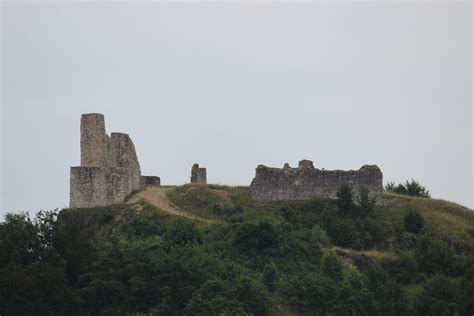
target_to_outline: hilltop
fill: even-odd
[[[315,199],[274,201],[256,200],[251,198],[248,188],[243,186],[235,187],[219,185],[190,185],[168,187],[151,186],[131,196],[128,201],[128,205],[146,205],[160,209],[165,214],[179,215],[206,223],[226,223],[234,221],[236,217],[252,214],[255,220],[267,217],[284,209],[294,210],[296,217],[306,225],[316,225],[321,224],[321,200]],[[382,205],[375,205],[374,212],[376,223],[389,231],[383,242],[377,246],[388,248],[397,246],[396,240],[403,232],[403,221],[406,210],[412,208],[418,210],[423,216],[425,220],[425,233],[436,236],[450,242],[460,252],[474,255],[474,212],[461,205],[443,200],[431,199],[388,193],[384,193]],[[325,203],[334,205],[335,201],[326,200]]]
[[[469,315],[474,308],[474,212],[457,204],[439,200],[384,193],[380,205],[362,202],[358,205],[339,199],[274,200],[270,201],[252,199],[249,188],[199,184],[180,186],[147,186],[131,194],[124,203],[105,207],[60,210],[56,220],[54,214],[40,216],[35,225],[20,215],[13,216],[0,227],[1,253],[10,253],[5,248],[15,240],[14,253],[2,259],[0,277],[0,314],[49,313],[53,305],[57,314],[250,315],[339,315],[452,314]],[[408,232],[404,218],[410,213],[421,214],[423,224],[419,231]],[[18,240],[18,226],[30,238],[28,251],[22,257]],[[17,284],[13,292],[6,284]]]

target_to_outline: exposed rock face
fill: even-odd
[[[260,165],[256,169],[256,174],[250,186],[250,192],[253,198],[260,199],[276,200],[293,199],[304,199],[315,197],[335,199],[338,190],[342,183],[348,183],[354,192],[358,192],[362,187],[366,187],[369,191],[371,195],[379,201],[383,192],[383,176],[381,171],[377,165],[365,165],[358,170],[351,170],[347,171],[337,170],[325,170],[315,169],[312,161],[306,160],[301,160],[298,168],[291,168],[287,163],[282,169],[276,168],[272,168]]]
[[[206,168],[200,168],[198,163],[197,165],[197,163],[192,166],[191,175],[191,183],[197,183],[206,184],[207,182],[207,173]]]
[[[70,207],[83,207],[104,206],[122,202],[132,191],[139,188],[141,174],[140,167],[133,142],[127,134],[117,133],[112,133],[110,138],[106,133],[104,115],[94,113],[81,115],[81,167],[71,167],[70,188]]]

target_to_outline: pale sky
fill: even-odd
[[[81,113],[97,112],[105,114],[107,132],[127,132],[135,143],[143,174],[160,176],[163,184],[182,184],[188,182],[192,163],[197,162],[208,170],[208,182],[235,185],[249,185],[258,164],[281,167],[286,161],[295,167],[300,159],[312,159],[316,167],[328,169],[356,169],[365,164],[376,164],[383,170],[384,182],[415,179],[428,187],[433,196],[473,207],[473,158],[472,5],[471,1],[419,2],[400,1],[358,2],[257,3],[83,2],[1,2],[1,31],[1,167],[0,216],[10,211],[62,208],[69,204],[69,168],[80,164],[79,124]]]

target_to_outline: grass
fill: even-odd
[[[320,221],[319,206],[324,203],[334,203],[334,201],[312,200],[259,201],[251,198],[248,187],[233,187],[217,185],[184,185],[169,191],[168,196],[171,201],[184,210],[209,218],[221,220],[227,220],[244,209],[253,218],[258,218],[270,215],[282,209],[289,208],[294,210],[299,222],[309,225],[316,224]],[[391,231],[394,237],[399,236],[403,233],[403,219],[408,208],[414,208],[422,214],[425,220],[425,233],[435,235],[450,242],[474,247],[474,212],[460,205],[442,200],[404,196],[391,193],[387,193],[383,196],[384,204],[376,207],[375,214],[378,223]]]
[[[412,197],[404,196],[390,193],[384,194],[384,206],[378,208],[378,213],[381,221],[385,222],[394,229],[403,227],[403,219],[408,208],[414,208],[422,214],[425,220],[425,229],[426,233],[435,235],[452,242],[470,245],[474,247],[474,212],[460,205],[442,200]]]

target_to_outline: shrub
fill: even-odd
[[[430,195],[429,190],[418,182],[412,179],[411,181],[405,181],[405,183],[396,185],[394,182],[388,182],[385,187],[385,191],[399,194],[403,195],[407,195],[411,196],[420,197],[430,198]]]
[[[405,217],[404,218],[404,227],[405,231],[412,233],[417,234],[420,232],[424,225],[424,219],[423,217],[417,210],[413,209],[409,209],[406,213]]]

